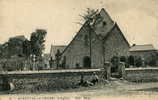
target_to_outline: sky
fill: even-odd
[[[80,16],[85,12],[87,8],[98,9],[105,8],[114,21],[117,22],[120,28],[130,44],[154,44],[158,48],[158,1],[156,0],[99,0],[0,0],[0,43],[4,43],[11,37],[18,35],[25,35],[29,39],[31,33],[39,28],[47,30],[46,43],[46,48],[45,52],[50,52],[50,44],[57,45],[66,45],[72,40],[75,35],[80,29],[81,25],[77,24],[79,22],[83,22]]]

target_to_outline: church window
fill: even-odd
[[[104,21],[103,22],[103,26],[106,26],[107,23]]]

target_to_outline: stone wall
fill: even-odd
[[[77,88],[78,86],[77,84],[80,82],[81,76],[63,76],[63,74],[61,77],[57,77],[49,78],[51,77],[46,78],[48,77],[42,78],[39,77],[35,78],[30,78],[32,79],[28,78],[18,79],[13,79],[13,83],[15,86],[15,90],[13,90],[17,93],[19,93],[23,92],[21,93],[41,92],[41,91],[44,92],[54,91],[59,90],[70,89]],[[90,79],[90,76],[86,76],[85,75],[84,80],[86,80]]]
[[[74,88],[78,88],[78,85],[76,85],[80,82],[81,76],[82,75],[84,75],[84,80],[87,81],[91,81],[92,77],[92,75],[93,71],[91,72],[86,73],[80,74],[82,73],[76,74],[69,72],[67,72],[67,74],[58,73],[58,77],[56,74],[44,73],[49,75],[41,75],[40,73],[36,73],[36,75],[30,73],[30,74],[26,76],[26,75],[21,74],[21,76],[17,77],[14,76],[12,79],[12,81],[16,88],[15,88],[14,92],[17,93],[25,93],[38,92],[43,91],[41,92],[46,92],[60,90],[70,89]],[[125,73],[125,79],[129,81],[136,82],[145,82],[158,81],[158,68],[126,68]],[[101,69],[100,71],[96,71],[96,75],[97,73],[100,78],[102,74],[102,73]],[[3,84],[2,83],[0,80],[1,84]],[[11,75],[16,75],[14,74],[13,74]],[[1,87],[2,85],[0,86]]]
[[[4,80],[2,83],[2,79],[4,78],[7,79],[7,83],[13,82],[11,83],[13,83],[15,87],[13,92],[18,93],[29,93],[41,92],[46,92],[59,90],[63,90],[68,89],[77,88],[80,86],[79,84],[81,80],[81,76],[83,76],[84,83],[86,81],[92,81],[93,77],[94,79],[93,74],[94,72],[100,77],[102,73],[101,74],[101,70],[97,69],[91,69],[89,70],[72,70],[66,71],[62,70],[56,71],[52,71],[50,74],[50,71],[44,72],[32,72],[34,73],[29,72],[25,73],[26,72],[8,72],[8,74],[0,74],[1,81],[0,82],[0,91],[4,91],[2,87],[3,87]],[[6,81],[5,84],[6,86]]]
[[[62,58],[66,57],[66,68],[74,68],[78,67],[75,65],[77,65],[82,68],[85,67],[84,61],[85,57],[89,59],[90,59],[92,68],[99,68],[103,67],[104,61],[110,60],[114,55],[117,56],[126,56],[128,55],[129,45],[128,43],[122,34],[119,28],[110,17],[107,12],[103,9],[100,12],[100,17],[95,25],[96,26],[92,28],[94,29],[89,29],[88,24],[88,22],[85,23],[77,34],[64,51],[62,55]],[[90,44],[90,37],[91,39],[91,47]],[[90,52],[90,46],[91,48],[91,55]],[[102,39],[105,37],[105,38],[103,41]],[[86,62],[88,62],[87,60]],[[111,33],[108,33],[109,32]],[[62,63],[62,60],[61,61]]]
[[[86,56],[90,58],[90,43],[89,34],[89,30],[86,25],[87,24],[84,24],[80,31],[77,34],[71,42],[67,47],[63,53],[62,56],[63,58],[65,55],[66,59],[66,68],[76,68],[76,64],[80,64],[78,65],[83,68],[83,67],[87,67],[85,66],[84,65],[84,57],[86,57]],[[95,31],[91,30],[91,52],[92,50],[91,55],[92,68],[98,67],[97,68],[103,67],[103,48],[102,43],[98,38],[94,32]]]
[[[110,33],[109,32],[105,39],[104,42],[105,40],[104,46],[105,50],[104,48],[105,52],[105,61],[109,61],[113,56],[128,56],[129,54],[129,45],[128,43],[123,36],[118,26],[117,25],[116,23],[115,25]]]
[[[156,81],[157,83],[158,79],[158,68],[127,68],[126,71],[126,78],[125,79],[132,82],[152,82]]]

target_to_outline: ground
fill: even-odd
[[[127,99],[134,100],[150,100],[148,99],[154,100],[158,100],[158,82],[137,83],[128,82],[124,80],[121,80],[115,79],[113,80],[107,84],[103,85],[99,85],[101,84],[91,87],[83,87],[75,89],[70,90],[66,90],[54,92],[37,93],[31,94],[27,94],[26,93],[24,97],[23,94],[19,94],[18,96],[14,94],[10,94],[9,96],[6,97],[14,98],[14,100],[95,100],[95,99],[100,100],[109,100],[113,99],[118,100],[129,100]],[[23,98],[25,97],[25,99]],[[35,99],[32,99],[33,98]]]

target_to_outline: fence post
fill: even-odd
[[[120,62],[118,68],[118,70],[120,78],[125,78],[125,63],[124,62]]]

